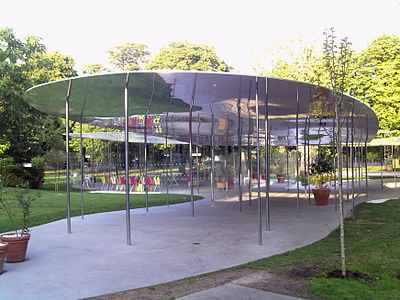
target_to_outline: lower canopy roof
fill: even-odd
[[[28,90],[26,100],[30,105],[45,113],[64,118],[66,110],[65,102],[69,90],[69,116],[71,120],[105,128],[123,130],[125,123],[125,92],[127,92],[128,108],[128,128],[138,142],[144,141],[145,133],[149,143],[168,140],[168,143],[187,143],[191,140],[195,143],[203,145],[255,145],[259,141],[261,145],[265,145],[268,127],[272,145],[321,144],[330,144],[333,138],[335,98],[332,91],[326,88],[300,82],[273,78],[226,73],[171,71],[137,71],[75,77],[35,86]],[[342,116],[340,120],[342,131],[341,138],[343,142],[352,140],[355,144],[368,142],[375,136],[378,129],[378,119],[370,107],[355,98],[345,95],[340,110]]]
[[[374,139],[370,142],[367,144],[370,146],[396,146],[400,145],[400,137],[392,137],[390,138],[386,138]]]

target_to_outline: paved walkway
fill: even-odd
[[[183,297],[177,299],[186,300],[205,300],[203,299],[212,300],[270,300],[288,300],[303,299],[284,295],[281,295],[243,286],[234,284],[226,284],[212,289],[207,290]]]
[[[66,234],[66,222],[63,220],[32,228],[32,236],[28,251],[28,259],[25,263],[5,264],[6,273],[0,276],[0,295],[2,300],[15,299],[75,299],[153,285],[226,268],[297,248],[321,239],[334,229],[338,223],[338,214],[332,201],[329,206],[319,207],[308,204],[308,198],[301,199],[300,219],[297,219],[296,198],[289,194],[271,199],[271,231],[263,233],[263,246],[258,245],[257,222],[257,206],[254,200],[252,206],[245,200],[243,207],[243,212],[239,212],[236,198],[227,197],[224,192],[217,194],[219,201],[211,202],[207,193],[206,198],[195,203],[196,218],[191,217],[191,203],[180,204],[168,207],[154,207],[147,213],[142,209],[132,210],[132,224],[133,246],[126,246],[125,221],[125,211],[89,215],[83,220],[78,217],[72,219],[72,235]],[[382,191],[379,186],[370,181],[370,195],[368,199],[379,199],[398,196],[398,190],[386,188]],[[346,202],[346,212],[351,208],[351,202]],[[230,290],[229,285],[216,290]]]

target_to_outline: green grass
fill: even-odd
[[[346,219],[345,228],[347,263],[347,270],[364,273],[369,279],[347,279],[327,278],[326,273],[336,269],[340,269],[339,262],[340,252],[338,238],[338,230],[333,231],[329,236],[311,245],[268,258],[259,260],[240,266],[242,268],[266,269],[274,272],[288,270],[300,267],[313,270],[311,275],[305,277],[312,290],[310,297],[315,297],[322,299],[400,299],[400,199],[388,201],[382,204],[372,204],[364,203],[356,207],[355,220]]]
[[[49,190],[55,186],[51,184],[46,184],[43,191],[31,190],[33,194],[40,193],[41,197],[32,203],[32,211],[28,221],[30,227],[39,225],[66,218],[66,203],[65,184],[60,185],[60,191],[56,192]],[[103,212],[122,210],[125,209],[125,194],[96,194],[84,193],[84,208],[85,214],[91,214]],[[71,197],[71,215],[76,216],[80,215],[80,192],[72,188]],[[157,206],[166,205],[167,198],[167,194],[149,194],[149,206]],[[131,208],[145,207],[145,195],[141,194],[134,194],[130,196]],[[181,203],[190,201],[190,196],[178,194],[169,194],[169,204]],[[0,209],[0,232],[7,232],[12,230],[7,218]],[[8,197],[13,197],[14,193],[14,188],[7,188],[8,192],[4,193]],[[193,198],[196,200],[203,199],[199,195]]]

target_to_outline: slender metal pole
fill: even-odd
[[[72,86],[72,79],[70,79],[68,85],[67,94],[65,104],[65,108],[66,130],[66,188],[67,220],[67,226],[68,234],[71,234],[71,213],[70,192],[70,172],[69,151],[69,104]]]
[[[215,123],[213,111],[211,114],[211,168],[210,173],[211,193],[211,200],[214,201],[215,193],[215,180],[214,176],[215,164],[214,137],[214,131]],[[211,111],[212,111],[212,107],[211,106]]]
[[[365,149],[365,181],[366,193],[367,197],[369,193],[368,186],[368,156],[367,158],[368,153],[368,149],[367,145],[368,139],[368,129],[369,131],[368,124],[368,117],[367,115],[365,116],[366,122],[366,130],[365,145],[364,143]]]
[[[395,188],[397,188],[397,176],[396,169],[397,165],[395,157],[395,150],[393,153],[393,166],[394,176]]]
[[[362,176],[361,172],[362,160],[362,151],[361,142],[361,138],[360,138],[358,150],[359,155],[358,160],[358,168],[359,186],[361,186]]]
[[[286,162],[287,178],[287,189],[289,192],[290,188],[290,180],[289,163],[289,138],[288,140],[286,150]]]
[[[195,76],[192,94],[192,97],[189,112],[189,158],[190,178],[190,185],[191,199],[191,203],[192,217],[196,216],[195,215],[194,208],[194,202],[193,183],[194,176],[193,167],[193,159],[192,154],[193,136],[192,121],[193,123],[192,116],[194,103],[195,99],[196,91],[197,78],[198,74],[196,72]]]
[[[392,159],[392,165],[393,171],[394,177],[393,175],[394,179],[394,182],[396,182],[396,176],[395,167],[394,152],[394,145],[393,144],[391,148],[392,152],[392,155],[391,153]]]
[[[384,187],[383,176],[383,168],[384,162],[383,164],[384,156],[384,146],[380,146],[380,155],[381,171],[381,189],[385,188]]]
[[[309,205],[311,205],[311,186],[309,182],[310,166],[311,161],[310,160],[310,131],[311,121],[309,117],[308,119],[308,123],[307,140],[307,170],[306,179],[308,191],[308,195]]]
[[[229,186],[229,181],[228,162],[228,144],[229,126],[229,118],[228,114],[226,120],[227,124],[226,127],[225,146],[224,148],[225,152],[224,168],[225,172],[225,184],[226,196],[228,196]]]
[[[83,104],[80,116],[80,134],[79,138],[80,152],[80,177],[81,181],[80,190],[80,202],[81,218],[84,219],[84,199],[83,194],[84,170],[83,166],[84,164],[83,143],[82,135],[83,131],[83,114],[85,109],[87,98],[88,86],[89,78],[86,78],[86,83],[84,95]]]
[[[303,152],[304,152],[303,157],[303,161],[304,167],[303,166],[304,174],[304,175],[307,179],[307,140],[308,136],[307,132],[308,128],[308,116],[305,121],[305,125],[303,137]],[[306,187],[304,184],[304,196],[306,197],[307,192]],[[311,205],[310,198],[309,200],[309,206]]]
[[[265,209],[266,219],[266,230],[270,232],[270,146],[271,142],[270,140],[271,136],[270,132],[269,113],[269,83],[268,78],[266,78],[265,95],[265,109],[264,113],[265,117],[265,155],[266,189],[266,205]]]
[[[84,161],[83,149],[82,126],[82,119],[81,117],[80,128],[79,142],[80,148],[80,184],[80,198],[81,214],[81,218],[84,219],[84,214],[83,195],[84,172],[83,174],[84,167],[83,169]]]
[[[349,153],[350,155],[349,146],[349,117],[347,114],[346,119],[346,145],[345,143],[346,149],[346,195],[348,201],[349,199]]]
[[[257,171],[257,184],[258,188],[257,191],[258,197],[257,202],[258,216],[258,239],[259,245],[262,245],[262,222],[261,201],[261,197],[260,176],[260,135],[259,130],[260,132],[259,111],[259,94],[258,77],[256,77],[256,92],[255,96],[256,108],[256,133],[257,137],[256,142],[256,149]]]
[[[252,81],[250,81],[249,88],[249,92],[247,104],[248,120],[248,130],[247,147],[247,151],[248,171],[248,182],[249,204],[251,207],[252,203],[252,161],[251,144],[252,144],[251,140],[253,128],[252,118],[249,104],[251,99],[252,83]]]
[[[296,177],[297,195],[296,199],[297,211],[297,218],[300,219],[300,208],[299,189],[299,140],[299,113],[299,87],[297,83],[296,88],[296,101],[297,105],[296,118]]]
[[[196,156],[197,166],[196,170],[197,174],[196,173],[197,187],[197,193],[199,193],[200,179],[199,175],[200,173],[200,158],[199,153],[200,135],[200,125],[201,123],[200,118],[200,114],[198,114],[198,124],[196,149]]]
[[[126,75],[124,95],[124,110],[125,108],[124,115],[125,119],[124,126],[124,131],[125,153],[125,195],[126,217],[126,227],[127,241],[127,245],[131,245],[131,229],[130,206],[129,182],[129,130],[128,126],[129,120],[129,111],[128,90],[130,73],[127,73]]]
[[[144,183],[145,189],[145,202],[146,212],[150,211],[149,210],[149,205],[148,192],[149,188],[148,181],[150,181],[148,174],[148,161],[147,163],[148,157],[148,149],[147,134],[147,130],[148,114],[150,113],[151,109],[152,102],[154,94],[155,86],[155,73],[153,73],[152,82],[152,87],[151,94],[149,100],[147,109],[144,120],[144,169],[145,185]]]
[[[352,204],[353,210],[354,212],[355,202],[355,197],[354,178],[355,174],[354,169],[354,165],[355,155],[354,150],[355,152],[354,143],[354,137],[355,133],[354,124],[354,99],[352,102],[351,121],[351,149],[350,153],[351,169],[351,177],[352,177],[351,181],[352,189],[351,187],[352,193]]]
[[[237,101],[238,122],[238,126],[237,130],[238,136],[238,155],[239,153],[238,162],[238,182],[239,202],[239,211],[242,211],[242,199],[243,201],[242,194],[242,159],[241,154],[242,142],[242,132],[241,105],[241,92],[242,78],[240,75],[239,80],[239,93]]]

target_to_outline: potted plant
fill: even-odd
[[[17,262],[21,262],[25,260],[28,243],[30,236],[28,225],[28,218],[31,212],[31,205],[33,201],[37,199],[40,195],[33,195],[28,188],[28,184],[17,185],[13,192],[14,196],[13,198],[7,197],[9,193],[3,193],[3,189],[1,192],[2,196],[0,198],[0,210],[8,217],[10,225],[13,229],[14,232],[4,234],[0,236],[0,242],[9,244],[6,251],[6,262],[12,263]]]
[[[279,149],[277,149],[272,152],[273,170],[277,177],[278,183],[284,183],[286,176],[285,170],[286,162],[285,154],[279,151]]]
[[[314,163],[310,167],[309,183],[315,185],[315,188],[311,189],[314,195],[315,202],[317,206],[328,205],[329,198],[330,194],[330,190],[327,186],[328,183],[333,180],[333,158],[332,153],[328,150],[330,149],[320,148],[317,155]]]

